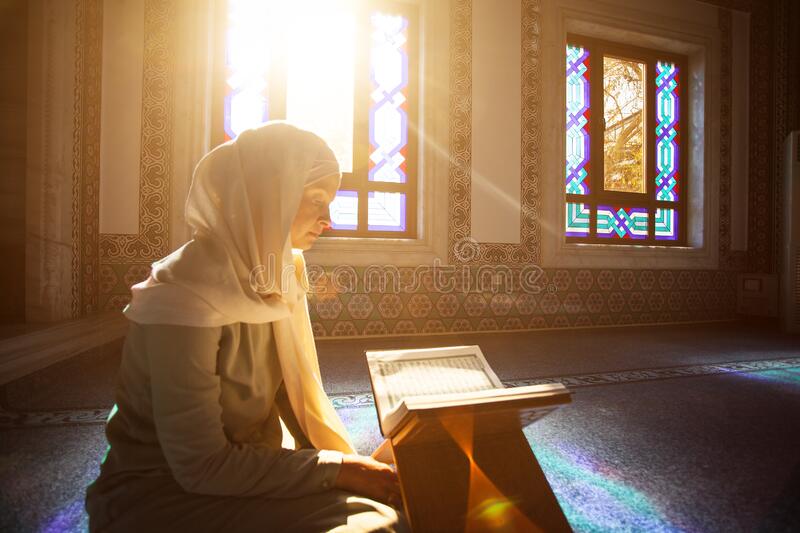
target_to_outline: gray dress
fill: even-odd
[[[285,390],[270,324],[234,324],[217,327],[131,324],[124,346],[115,404],[106,429],[109,447],[98,478],[87,490],[86,504],[92,531],[330,531],[391,531],[405,529],[403,517],[388,505],[331,488],[341,464],[342,455],[339,451],[313,449],[296,421]],[[282,432],[279,415],[296,440],[296,450],[282,449]]]

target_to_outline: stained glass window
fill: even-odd
[[[377,12],[372,15],[371,20],[372,25],[370,58],[371,102],[369,117],[370,159],[369,181],[406,183],[406,166],[408,138],[407,90],[408,82],[408,55],[406,46],[408,21],[405,17]]]
[[[584,237],[590,235],[590,209],[588,205],[581,203],[574,203],[568,202],[566,205],[566,235],[573,237]]]
[[[597,236],[603,238],[634,239],[646,239],[648,235],[648,212],[646,208],[625,208],[600,205],[597,208]]]
[[[350,190],[339,190],[335,198],[330,207],[330,211],[333,228],[340,230],[355,230],[358,226],[358,192]]]
[[[570,242],[621,244],[679,245],[685,243],[686,198],[681,189],[684,141],[681,137],[681,102],[685,100],[685,88],[680,84],[679,73],[687,62],[685,57],[655,50],[635,49],[614,43],[570,35],[566,48],[565,195],[565,238]]]
[[[590,100],[589,63],[589,51],[582,47],[567,45],[566,98],[567,107],[566,116],[566,192],[572,194],[589,194],[588,167],[590,156],[589,109]]]
[[[678,126],[678,96],[676,90],[678,86],[678,67],[673,63],[659,61],[656,65],[656,168],[658,173],[656,177],[656,195],[658,200],[673,202],[678,201],[678,171],[679,161],[678,157],[679,149]]]
[[[370,230],[385,231],[405,231],[406,207],[405,193],[395,193],[379,192],[375,191],[369,193],[368,197],[369,201],[368,208],[368,226]]]
[[[216,90],[220,91],[221,141],[235,138],[240,132],[269,120],[283,119],[315,132],[325,139],[335,152],[343,174],[341,188],[331,206],[332,230],[327,235],[367,237],[415,237],[417,208],[416,149],[415,131],[418,57],[417,7],[413,4],[366,0],[360,3],[336,0],[309,0],[302,2],[279,2],[260,0],[226,0],[225,53],[219,58],[224,68],[224,78]]]
[[[658,240],[676,240],[678,237],[678,215],[676,209],[656,208],[655,219],[655,238]]]
[[[267,4],[258,0],[229,0],[227,17],[228,21],[228,30],[226,34],[226,46],[224,58],[225,73],[224,94],[224,140],[235,138],[242,131],[269,120],[269,107],[267,86],[270,64],[270,42],[263,28],[263,21],[269,17]]]

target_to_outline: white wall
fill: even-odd
[[[100,234],[138,234],[140,158],[141,154],[142,98],[142,85],[144,50],[144,0],[103,0],[102,77],[100,163],[100,205],[99,222]]]
[[[520,243],[521,136],[521,0],[473,0],[472,32],[472,110],[471,227],[472,237],[479,242],[494,243]]]

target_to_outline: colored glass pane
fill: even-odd
[[[646,208],[624,208],[601,205],[597,207],[597,237],[605,238],[628,239],[646,239],[648,236],[648,213]]]
[[[604,126],[604,189],[614,191],[642,193],[646,192],[645,171],[645,149],[644,118],[645,96],[645,63],[606,56],[603,60]]]
[[[234,138],[242,131],[258,125],[268,120],[267,80],[269,71],[270,45],[267,34],[264,30],[264,20],[268,20],[268,6],[260,0],[228,0],[228,27],[226,35],[225,66],[225,89],[223,126],[226,140]]]
[[[396,231],[401,232],[406,230],[406,195],[402,193],[379,192],[375,191],[368,194],[368,229],[379,231]]]
[[[664,201],[678,201],[679,128],[678,68],[674,63],[659,62],[656,65],[656,145],[656,199]]]
[[[655,213],[654,222],[655,239],[660,240],[678,240],[678,215],[677,211],[673,209],[657,208]]]
[[[408,89],[408,21],[405,17],[375,12],[371,17],[370,72],[370,90],[369,131],[370,151],[368,180],[373,181],[403,183],[407,181],[406,168],[408,141],[408,115],[407,111]]]
[[[585,237],[590,235],[590,209],[588,204],[567,202],[566,207],[566,236],[571,237]]]
[[[338,159],[342,172],[353,172],[353,116],[355,59],[355,18],[353,10],[340,3],[316,2],[313,7],[315,16],[310,17],[307,12],[298,8],[291,11],[285,25],[285,34],[287,38],[287,72],[286,117],[288,121],[318,134],[329,144]]]
[[[330,213],[332,224],[332,228],[336,230],[356,230],[358,227],[358,195],[357,191],[349,190],[339,190],[330,206]]]
[[[590,105],[589,60],[589,51],[581,47],[567,45],[566,50],[566,192],[570,194],[589,194],[588,169],[590,154],[589,117]]]

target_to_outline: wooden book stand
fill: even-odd
[[[532,531],[559,532],[572,531],[521,429],[531,422],[547,413],[547,400],[539,398],[498,399],[477,404],[444,407],[408,406],[408,412],[388,437],[400,481],[405,510],[414,532]]]

